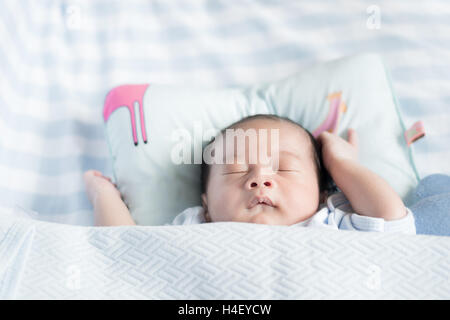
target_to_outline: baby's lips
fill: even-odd
[[[255,196],[250,202],[248,206],[249,210],[250,209],[257,205],[262,203],[270,206],[274,207],[274,205],[270,198],[266,196]]]

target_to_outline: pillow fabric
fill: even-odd
[[[103,112],[106,133],[113,164],[114,179],[123,198],[137,224],[144,225],[159,225],[171,222],[176,215],[188,207],[200,205],[200,164],[202,160],[202,148],[221,129],[247,116],[260,113],[284,116],[296,121],[316,135],[325,130],[333,131],[346,139],[347,127],[355,128],[359,136],[359,155],[361,163],[384,178],[405,201],[407,193],[417,185],[419,178],[414,163],[413,155],[404,138],[404,126],[388,75],[381,57],[375,54],[361,54],[332,61],[313,66],[282,80],[240,88],[226,89],[209,89],[152,84],[124,85],[113,88],[106,96]]]

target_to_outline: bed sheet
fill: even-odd
[[[122,83],[146,83],[191,84],[208,87],[236,86],[280,79],[314,63],[362,52],[374,52],[382,54],[392,75],[393,84],[407,127],[419,119],[425,123],[426,137],[413,145],[418,171],[422,177],[432,173],[450,173],[450,94],[450,41],[450,6],[445,0],[396,2],[388,1],[276,1],[272,0],[242,1],[177,0],[173,1],[62,1],[4,0],[1,5],[0,18],[0,209],[10,210],[16,206],[37,212],[40,220],[79,225],[93,225],[92,208],[85,194],[82,173],[89,168],[113,175],[102,123],[102,107],[107,90]]]

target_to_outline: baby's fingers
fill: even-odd
[[[329,139],[332,134],[331,133],[327,131],[323,131],[317,138],[317,140],[320,144],[324,144],[327,139]]]
[[[89,180],[96,176],[101,176],[101,173],[99,171],[93,170],[89,170],[83,173],[85,174],[83,175],[85,180]]]
[[[349,128],[347,132],[347,138],[349,143],[355,147],[358,147],[358,138],[357,134],[355,130],[351,128]]]
[[[104,176],[102,177],[106,179],[117,188],[117,184],[115,183],[113,183],[112,179],[110,177]]]

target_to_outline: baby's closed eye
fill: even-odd
[[[233,174],[244,173],[248,172],[249,167],[245,164],[226,164],[224,170],[222,174],[224,175]]]
[[[222,173],[222,175],[241,174],[243,174],[248,173],[249,169],[248,168],[242,169],[244,168],[234,168],[230,170],[226,170],[226,171]],[[299,169],[295,168],[287,167],[283,167],[285,168],[278,168],[278,170],[273,170],[277,172],[290,173],[299,173],[300,171]]]
[[[279,163],[278,167],[278,171],[281,172],[300,172],[301,170],[301,164],[299,160],[289,159],[284,159],[282,158]]]

